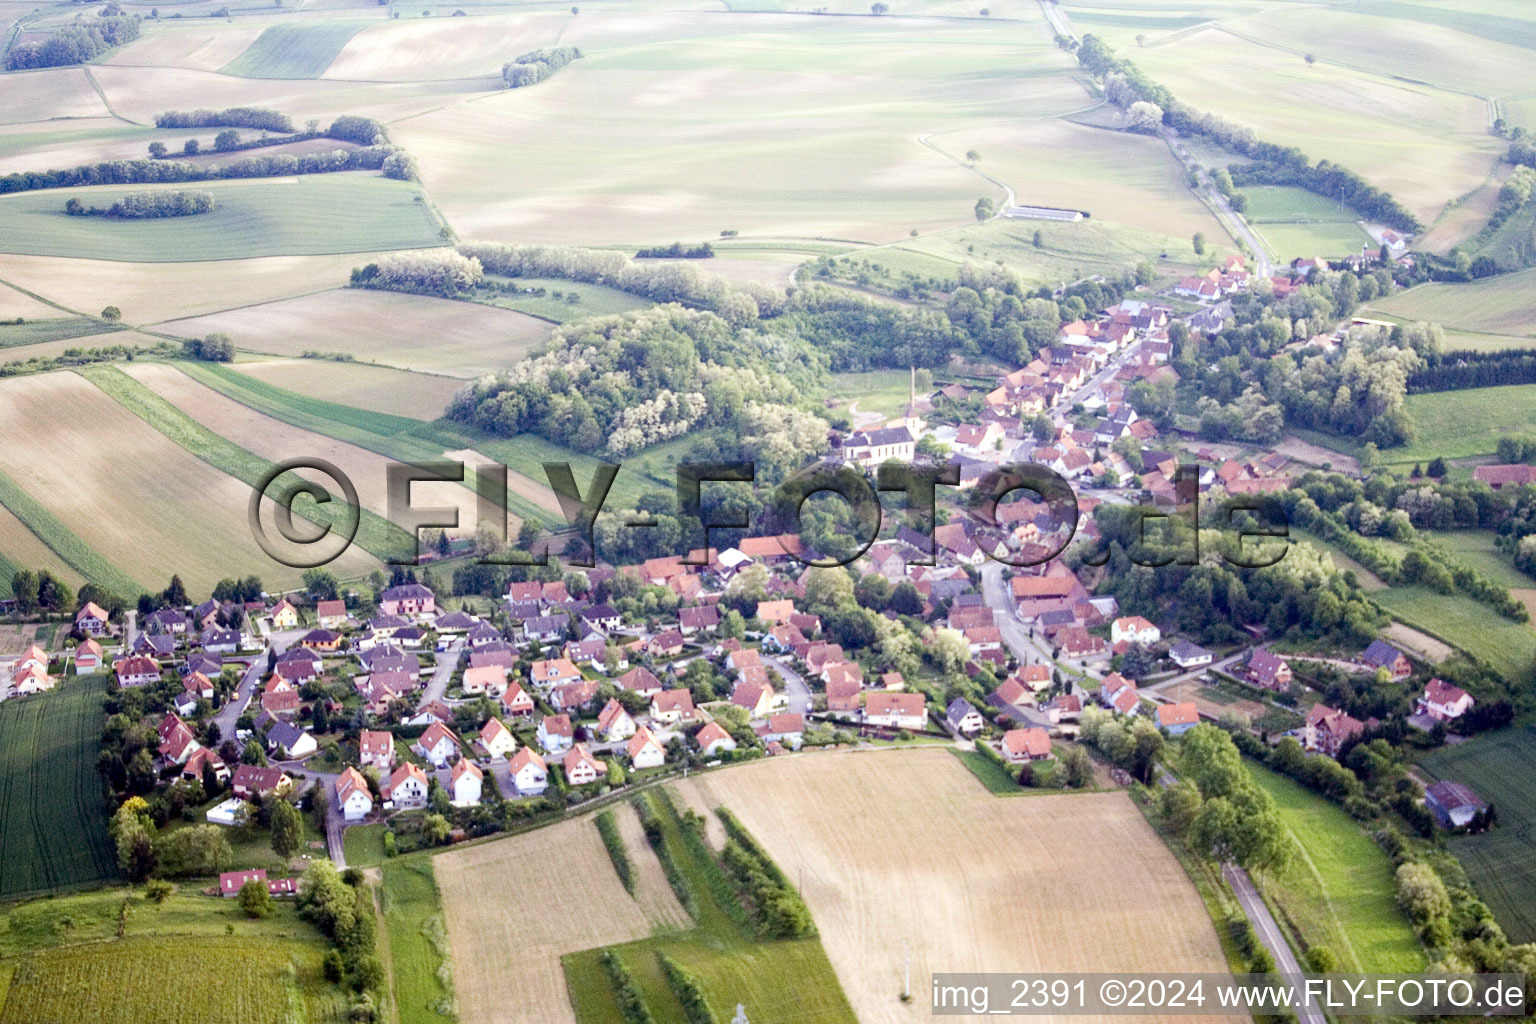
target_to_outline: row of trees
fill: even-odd
[[[138,15],[111,14],[104,7],[94,19],[80,14],[73,23],[55,31],[42,40],[26,42],[12,48],[7,57],[7,67],[12,70],[54,67],[87,63],[111,48],[137,40],[140,33],[140,19]]]
[[[151,219],[199,215],[213,211],[214,205],[213,193],[206,191],[156,191],[129,192],[107,208],[87,207],[77,198],[67,199],[64,209],[67,215],[74,216],[103,216],[115,219]]]
[[[353,270],[350,279],[350,286],[452,297],[458,297],[472,290],[484,280],[484,273],[479,259],[441,250],[417,253],[392,254]]]
[[[519,88],[533,85],[545,80],[568,64],[582,56],[579,48],[566,46],[540,49],[523,54],[503,66],[502,77],[509,88]]]
[[[1536,347],[1491,351],[1456,351],[1430,358],[1407,379],[1409,393],[1444,391],[1536,382]],[[1501,453],[1499,462],[1513,462],[1528,461],[1524,458],[1505,458]],[[1501,445],[1510,438],[1500,440]]]
[[[246,157],[222,164],[199,164],[182,160],[116,160],[45,172],[16,172],[0,178],[0,194],[42,189],[96,185],[168,183],[285,176],[355,170],[380,170],[397,148],[387,145],[300,155],[282,154]]]
[[[293,124],[288,116],[272,109],[249,107],[233,107],[217,111],[205,109],[186,111],[167,111],[156,115],[154,120],[157,127],[171,129],[214,127],[244,128],[285,133],[294,132]]]
[[[1116,57],[1110,47],[1093,34],[1085,34],[1076,52],[1080,65],[1101,80],[1116,76],[1115,97],[1128,110],[1137,102],[1146,102],[1162,110],[1161,123],[1186,135],[1200,135],[1252,162],[1231,168],[1232,181],[1239,187],[1256,184],[1290,185],[1303,188],[1353,207],[1361,216],[1407,231],[1417,231],[1421,226],[1416,217],[1388,193],[1371,185],[1354,172],[1325,160],[1314,166],[1300,149],[1261,142],[1250,128],[1234,125],[1215,115],[1200,112],[1178,100],[1171,91],[1149,79],[1133,62]],[[1149,112],[1141,111],[1143,120]]]

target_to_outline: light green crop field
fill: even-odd
[[[1525,725],[1478,736],[1469,742],[1432,751],[1419,760],[1424,770],[1434,778],[1464,782],[1495,809],[1499,826],[1481,834],[1451,839],[1449,846],[1513,943],[1536,941],[1536,803],[1536,731]]]
[[[0,898],[10,898],[46,890],[56,890],[118,878],[117,863],[107,835],[96,759],[103,721],[102,701],[108,684],[105,676],[68,677],[54,691],[0,703],[0,787],[6,810],[0,821]]]
[[[1536,268],[1467,283],[1428,283],[1373,302],[1370,308],[1392,316],[1435,323],[1472,332],[1512,336],[1530,336],[1532,346],[1536,346]]]
[[[250,78],[302,79],[319,77],[341,51],[351,37],[375,22],[344,20],[327,20],[274,25],[266,28],[251,45],[221,69],[224,74]]]
[[[384,178],[370,172],[325,174],[254,182],[201,182],[154,190],[206,189],[215,195],[214,211],[186,217],[118,220],[95,216],[68,216],[62,209],[67,198],[78,198],[86,206],[106,207],[127,192],[144,190],[114,186],[22,193],[0,198],[0,251],[39,256],[66,256],[140,262],[183,262],[271,256],[362,252],[430,246],[440,242],[440,226],[414,184]]]
[[[1422,587],[1392,587],[1370,593],[1370,598],[1395,618],[1487,661],[1508,679],[1527,678],[1536,657],[1536,629],[1499,616],[1486,605],[1461,595],[1441,595]]]
[[[1448,202],[1482,185],[1506,147],[1487,132],[1486,103],[1481,95],[1463,95],[1320,62],[1307,66],[1301,54],[1262,45],[1217,29],[1196,29],[1165,44],[1141,48],[1132,55],[1137,65],[1184,102],[1254,129],[1264,141],[1301,147],[1313,161],[1335,160],[1393,195],[1425,222],[1433,222]]]
[[[1261,883],[1267,896],[1281,907],[1309,945],[1325,945],[1337,955],[1346,970],[1417,973],[1425,967],[1425,955],[1409,921],[1397,903],[1392,859],[1338,806],[1254,762],[1244,762],[1253,778],[1276,802],[1283,822],[1300,849],[1300,856],[1280,875],[1265,873]]]
[[[1494,455],[1500,437],[1528,433],[1536,415],[1536,385],[1508,385],[1504,386],[1409,395],[1404,402],[1416,426],[1416,439],[1407,446],[1386,450],[1384,460],[1394,465],[1425,461],[1435,457],[1462,458]]]
[[[455,1019],[451,967],[443,968],[447,945],[446,928],[430,856],[422,856],[386,861],[383,865],[381,894],[385,925],[388,930],[392,986],[400,1024],[444,1024]]]

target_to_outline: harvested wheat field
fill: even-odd
[[[351,269],[362,261],[358,255],[284,256],[165,264],[6,254],[3,279],[74,311],[97,314],[107,305],[118,306],[126,323],[143,325],[280,299],[346,283]],[[241,332],[231,331],[238,344]]]
[[[505,15],[501,14],[432,21],[396,20],[372,26],[352,37],[321,76],[333,80],[413,81],[464,78],[499,78],[503,64],[518,54],[557,44],[563,26],[574,18],[563,11]]]
[[[341,289],[159,325],[162,330],[182,336],[197,337],[212,332],[227,332],[242,350],[297,357],[308,351],[345,353],[365,362],[467,378],[509,366],[548,336],[549,323],[512,311],[466,302],[370,290]],[[344,257],[354,266],[367,261],[361,256]]]
[[[84,69],[78,67],[45,69],[13,73],[5,76],[5,89],[0,91],[0,123],[7,124],[67,118],[104,117],[110,114],[91,85]]]
[[[640,899],[630,897],[621,884],[591,816],[584,816],[519,836],[440,855],[434,865],[455,958],[455,984],[460,1020],[467,1024],[500,1024],[511,1020],[555,1024],[575,1024],[560,958],[562,954],[648,937],[656,927],[671,927],[679,921],[680,907],[665,908],[655,885],[666,885],[648,848],[630,848]],[[615,816],[634,818],[632,810],[620,806]]]
[[[910,1024],[932,1015],[922,990],[930,972],[963,971],[1225,971],[1226,962],[1202,902],[1180,866],[1123,792],[1002,799],[989,794],[947,749],[828,753],[767,760],[686,780],[677,789],[696,789],[709,804],[729,807],[792,879],[799,880],[830,959],[860,1021],[866,1024]],[[898,1000],[906,948],[919,996],[906,1005]]]
[[[244,51],[265,30],[262,24],[230,24],[223,20],[211,20],[179,25],[170,25],[148,32],[132,43],[115,51],[104,63],[127,66],[142,66],[181,67],[211,72],[216,71]]]
[[[329,402],[426,421],[440,419],[454,394],[463,384],[462,379],[404,371],[382,366],[315,359],[262,359],[258,361],[241,362],[233,368],[255,379],[292,392]]]
[[[55,372],[0,382],[0,420],[7,424],[6,443],[0,447],[0,468],[93,550],[109,555],[112,562],[143,585],[161,586],[178,572],[191,592],[204,592],[223,576],[254,573],[271,583],[296,583],[300,571],[279,565],[263,554],[251,535],[246,516],[251,487],[207,464],[145,423],[81,376],[68,372]],[[378,563],[355,548],[330,566],[342,578],[364,575]]]
[[[0,564],[7,562],[19,569],[46,570],[76,588],[84,581],[80,573],[68,565],[6,507],[0,505]],[[0,580],[0,597],[10,594],[11,579],[7,577]],[[7,653],[1,646],[0,653]]]

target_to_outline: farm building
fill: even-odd
[[[1460,782],[1443,780],[1430,784],[1425,791],[1425,804],[1444,828],[1456,828],[1468,826],[1478,814],[1487,810],[1487,805],[1471,788]]]

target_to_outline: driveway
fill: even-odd
[[[455,640],[450,645],[448,651],[436,653],[434,673],[417,707],[423,707],[432,702],[442,700],[453,674],[457,668],[465,645],[465,640]]]

